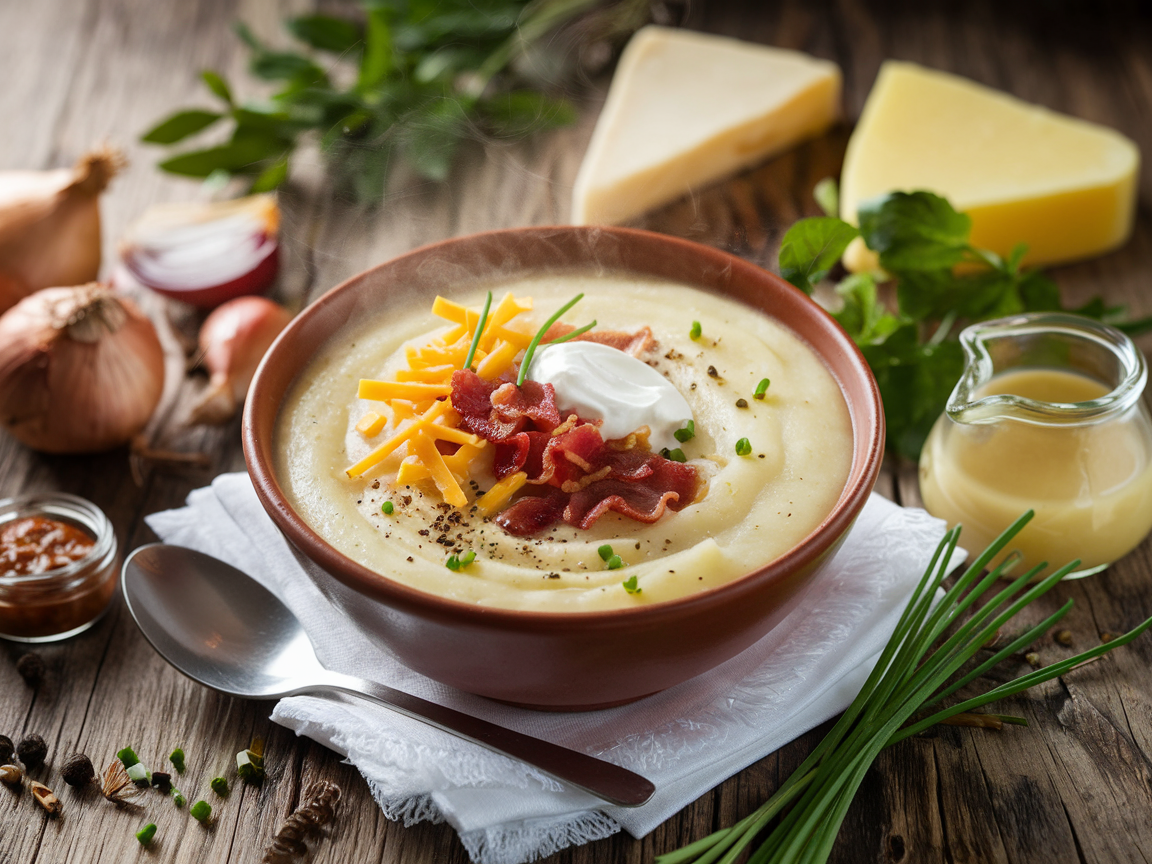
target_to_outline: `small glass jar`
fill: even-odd
[[[69,493],[36,493],[0,500],[0,528],[11,521],[32,517],[41,517],[61,522],[78,530],[93,540],[94,544],[82,558],[40,573],[0,573],[0,637],[21,642],[47,642],[65,639],[90,628],[109,607],[116,591],[119,550],[114,529],[102,510],[87,500]]]
[[[967,368],[923,447],[920,464],[920,489],[925,506],[931,514],[964,526],[960,544],[973,551],[982,550],[1028,508],[1036,512],[1005,554],[1017,553],[1016,575],[1044,561],[1056,568],[1078,558],[1081,566],[1069,578],[1091,575],[1132,550],[1152,530],[1152,421],[1141,397],[1147,380],[1146,359],[1125,334],[1096,320],[1060,313],[1034,313],[975,324],[961,333]]]

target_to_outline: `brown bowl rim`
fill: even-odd
[[[632,607],[585,612],[553,612],[480,606],[425,593],[371,570],[339,552],[311,528],[292,508],[277,480],[271,463],[272,447],[256,440],[257,414],[263,405],[276,405],[269,427],[273,433],[280,405],[263,398],[264,372],[281,346],[292,340],[304,321],[370,275],[413,257],[430,255],[453,246],[511,235],[554,235],[558,232],[610,234],[642,243],[661,243],[733,271],[733,278],[766,279],[800,292],[779,276],[731,253],[681,238],[640,229],[596,226],[536,226],[477,232],[427,244],[360,272],[329,290],[294,318],[266,353],[254,377],[244,407],[242,427],[243,450],[248,471],[262,505],[291,544],[345,586],[373,600],[428,619],[529,632],[579,630],[583,632],[656,625],[736,601],[736,597],[756,591],[812,564],[833,547],[851,526],[871,494],[881,468],[885,438],[885,421],[878,386],[859,348],[829,313],[813,302],[812,310],[824,323],[828,334],[867,383],[872,417],[860,416],[858,425],[867,445],[863,470],[857,473],[856,412],[850,410],[854,438],[849,480],[856,474],[856,482],[845,488],[832,511],[797,546],[758,569],[716,587],[674,599]],[[809,344],[827,366],[826,353]],[[698,284],[692,286],[709,293],[718,293]],[[833,373],[843,395],[845,384]]]

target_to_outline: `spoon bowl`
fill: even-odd
[[[241,571],[224,562],[194,550],[160,543],[138,547],[125,561],[121,580],[128,609],[148,641],[170,664],[195,681],[232,696],[257,699],[273,699],[291,695],[340,692],[364,697],[485,747],[526,762],[568,784],[585,790],[618,806],[640,806],[656,791],[652,783],[638,774],[587,755],[528,736],[374,682],[327,670],[320,662],[300,621],[275,595]]]

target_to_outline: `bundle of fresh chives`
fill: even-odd
[[[821,864],[827,860],[847,810],[869,767],[882,749],[952,717],[1037,686],[1134,639],[1152,625],[1151,618],[1123,636],[909,723],[913,715],[940,702],[1034,641],[1072,609],[1073,600],[962,675],[952,679],[1019,612],[1076,569],[1080,562],[1073,561],[1033,584],[1047,565],[1042,564],[1019,576],[973,612],[974,605],[1003,577],[1007,560],[985,574],[985,570],[1033,516],[1029,510],[1011,526],[937,599],[960,534],[959,526],[946,533],[873,670],[858,695],[826,737],[763,806],[733,826],[656,859],[657,864],[733,864],[780,814],[784,814],[747,860],[751,864]]]

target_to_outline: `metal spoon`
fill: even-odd
[[[648,779],[611,763],[520,733],[367,680],[324,669],[297,617],[268,590],[239,570],[213,557],[182,547],[154,543],[136,549],[124,563],[122,578],[124,593],[131,614],[152,646],[180,671],[200,683],[233,696],[260,699],[336,691],[361,696],[460,737],[525,762],[558,779],[619,806],[640,806],[650,799],[656,788]]]

